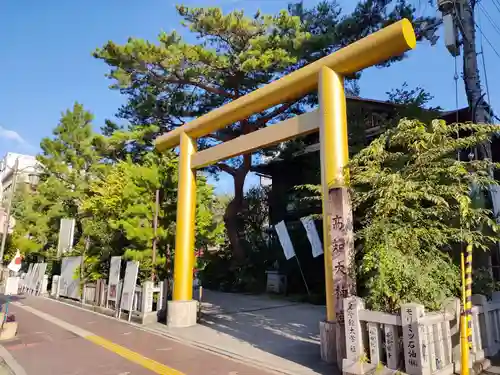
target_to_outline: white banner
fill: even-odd
[[[315,225],[314,220],[310,217],[302,217],[300,220],[305,228],[308,238],[312,248],[312,253],[313,257],[317,257],[323,254],[323,247]]]
[[[108,285],[108,301],[117,301],[118,295],[118,285],[120,280],[121,258],[120,256],[113,256],[110,261],[110,265]]]
[[[288,260],[294,257],[295,255],[294,249],[284,221],[281,221],[275,225],[275,229],[284,252],[285,258]]]
[[[128,261],[126,265],[126,269],[125,274],[122,291],[121,301],[120,306],[122,310],[131,311],[133,306],[133,300],[135,292],[136,283],[138,275],[139,266],[139,262],[135,261]]]

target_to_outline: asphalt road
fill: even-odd
[[[21,366],[25,369],[27,375],[78,375],[82,374],[103,375],[138,375],[153,374],[178,375],[271,375],[269,373],[212,353],[185,345],[171,339],[145,331],[123,322],[43,298],[28,297],[11,304],[10,311],[14,313],[19,324],[17,338],[1,343]]]

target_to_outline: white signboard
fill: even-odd
[[[125,277],[124,279],[121,298],[120,307],[122,310],[131,311],[132,309],[135,290],[139,267],[139,262],[135,261],[128,261],[126,265]]]
[[[323,249],[322,244],[317,231],[314,221],[311,217],[302,217],[300,220],[305,228],[308,238],[312,248],[312,253],[313,257],[317,257],[323,254]]]
[[[70,251],[73,247],[74,234],[75,224],[75,219],[64,218],[60,220],[60,227],[58,241],[57,255],[59,256]]]
[[[65,257],[62,259],[60,281],[60,291],[59,295],[62,296],[74,299],[80,299],[80,290],[79,285],[80,281],[77,275],[77,271],[81,266],[82,256],[75,256],[73,257]]]
[[[288,260],[294,257],[295,255],[294,249],[284,221],[281,221],[275,225],[275,229],[277,233],[280,242],[283,248],[284,254],[286,259]]]
[[[38,273],[40,264],[39,263],[35,263],[32,269],[32,271],[29,280],[28,279],[27,289],[30,291],[34,290],[36,283],[36,281],[38,277]]]
[[[42,287],[43,280],[47,267],[47,263],[39,263],[37,273],[32,281],[32,286],[33,284],[32,291],[37,292],[41,291]]]
[[[108,290],[108,301],[117,301],[118,295],[118,285],[120,280],[121,258],[120,256],[113,256],[110,261],[110,265],[108,285],[109,285]]]
[[[32,275],[34,263],[30,263],[28,267],[28,270],[24,277],[23,281],[22,282],[22,290],[26,290],[29,285],[29,281]]]

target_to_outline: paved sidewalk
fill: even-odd
[[[259,296],[203,291],[202,323],[194,327],[179,329],[171,329],[160,323],[149,325],[145,328],[224,354],[228,356],[259,365],[264,368],[273,369],[286,374],[309,375],[319,374],[323,375],[340,373],[336,367],[327,365],[321,361],[319,343],[319,322],[324,319],[325,307],[279,300],[264,295]]]
[[[270,373],[179,342],[159,335],[147,332],[132,325],[48,299],[36,297],[27,297],[11,304],[11,309],[19,323],[19,335],[14,340],[2,343],[17,361],[26,371],[27,375],[82,375],[86,374],[99,375],[143,375],[147,374],[182,375],[270,375]]]
[[[38,317],[16,306],[12,306],[11,311],[15,314],[19,324],[18,336],[13,340],[7,341],[2,343],[7,350],[24,369],[28,375],[85,374],[124,374],[128,373],[141,375],[151,374],[152,373],[131,362],[125,360],[115,354],[92,343],[56,325]]]

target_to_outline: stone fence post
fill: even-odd
[[[472,305],[478,305],[482,307],[484,322],[484,335],[479,335],[478,339],[481,340],[483,336],[485,341],[480,347],[485,347],[485,356],[494,356],[498,351],[498,345],[495,339],[495,334],[496,324],[492,321],[489,310],[489,302],[485,295],[474,294],[476,295],[472,295]]]
[[[431,375],[428,353],[428,343],[426,331],[426,328],[422,322],[425,315],[424,306],[417,304],[411,303],[402,305],[401,310],[401,316],[402,320],[404,351],[406,373],[410,375]]]
[[[102,307],[106,306],[106,280],[104,279],[98,279],[96,282],[96,297],[95,301],[97,305],[98,306],[102,306]]]
[[[152,312],[153,306],[153,291],[154,283],[151,281],[145,281],[142,286],[142,291],[141,312],[142,314],[146,314]]]
[[[57,298],[59,297],[60,283],[60,276],[58,275],[54,275],[52,279],[51,292],[51,296]]]
[[[157,304],[157,311],[162,311],[164,307],[164,302],[163,300],[165,292],[165,285],[164,281],[159,281],[157,285],[158,285],[159,289],[160,289]]]
[[[48,280],[49,276],[45,274],[43,277],[41,285],[40,295],[45,296],[48,294]]]
[[[352,374],[364,374],[373,366],[365,362],[366,356],[363,340],[363,335],[360,317],[360,311],[364,309],[364,303],[362,299],[352,295],[351,297],[345,298],[343,302],[345,323],[346,357],[342,363],[342,372]]]
[[[167,310],[168,302],[168,292],[169,282],[168,278],[167,278],[162,281],[159,282],[160,291],[159,296],[157,307],[158,315],[158,319],[161,321],[166,321]]]

